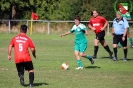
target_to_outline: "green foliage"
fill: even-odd
[[[133,1],[131,0],[98,0],[1,0],[0,3],[0,11],[1,11],[0,15],[0,19],[14,19],[12,18],[13,10],[12,12],[12,7],[15,6],[15,19],[30,19],[32,11],[38,14],[39,18],[39,19],[46,20],[73,20],[74,16],[76,15],[80,15],[82,20],[89,20],[91,16],[91,11],[95,10],[95,9],[99,11],[100,15],[104,16],[105,17],[109,20],[113,20],[115,16],[114,5],[115,2],[117,1],[117,3],[120,2],[126,2],[130,3]],[[129,5],[129,8],[133,6]],[[131,14],[132,17],[133,13],[133,11]]]

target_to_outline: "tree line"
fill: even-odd
[[[121,2],[125,2],[130,3],[129,8],[130,9],[132,8],[132,4],[131,1],[133,0],[1,0],[0,3],[0,19],[30,19],[31,17],[31,12],[35,12],[39,17],[40,20],[73,20],[74,16],[77,15],[81,16],[81,19],[84,20],[89,20],[91,16],[91,11],[96,10],[98,10],[99,14],[103,16],[108,20],[113,20],[115,17],[115,9],[117,9],[117,3]],[[133,20],[133,12],[129,13],[131,14]]]

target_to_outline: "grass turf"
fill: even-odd
[[[34,82],[35,88],[132,88],[133,86],[133,57],[132,53],[133,49],[129,48],[129,43],[128,46],[128,61],[126,62],[122,61],[123,55],[123,49],[118,49],[118,58],[120,60],[115,62],[109,59],[108,54],[100,44],[99,45],[98,59],[95,59],[95,64],[93,65],[92,66],[88,59],[82,58],[81,58],[84,68],[83,70],[75,70],[75,66],[76,68],[77,66],[76,60],[73,54],[74,36],[73,34],[68,36],[62,37],[62,38],[55,34],[47,35],[40,35],[37,34],[33,35],[29,35],[30,37],[34,42],[36,46],[36,52],[37,58],[35,59],[32,57],[35,70],[35,80]],[[24,88],[24,87],[20,85],[19,80],[14,62],[13,60],[9,61],[7,59],[7,48],[9,43],[11,39],[15,34],[0,34],[0,57],[1,55],[0,62],[0,88]],[[88,47],[85,53],[90,54],[88,55],[93,55],[93,41],[95,37],[94,35],[90,35],[86,37],[89,41],[88,43]],[[61,70],[61,64],[66,61],[69,65],[69,70],[65,70],[65,71]],[[105,36],[106,42],[107,42],[111,49],[112,51],[112,37],[110,36]],[[25,72],[25,87],[28,88],[28,82],[29,82],[28,78],[28,74],[29,73]],[[13,58],[13,54],[12,52],[12,56]]]

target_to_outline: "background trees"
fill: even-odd
[[[88,20],[91,16],[91,14],[90,14],[92,10],[97,9],[101,15],[105,17],[109,20],[113,20],[115,16],[114,5],[115,2],[117,1],[117,3],[120,2],[129,2],[130,4],[130,0],[2,0],[0,2],[0,19],[30,19],[31,13],[32,11],[38,14],[39,18],[39,19],[46,20],[73,20],[73,17],[76,15],[80,15],[82,18],[82,20]],[[133,15],[133,13],[130,14]],[[130,5],[129,7],[131,7]],[[133,19],[133,16],[132,17]]]

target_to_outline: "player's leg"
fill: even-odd
[[[83,69],[82,62],[80,59],[79,52],[79,44],[77,43],[75,43],[74,48],[74,54],[76,58],[78,66],[78,67],[74,69]]]
[[[29,74],[29,81],[30,87],[31,87],[35,86],[33,85],[34,79],[34,69],[32,61],[28,61],[30,62],[25,62],[25,70],[28,70]]]
[[[22,61],[21,63],[17,63],[16,66],[18,73],[18,75],[20,79],[20,83],[23,87],[24,85],[24,65]]]
[[[106,44],[104,39],[100,41],[101,44],[104,48],[109,54],[110,59],[114,58],[112,57],[113,53],[110,49],[108,45]]]
[[[80,56],[86,58],[90,60],[91,64],[94,64],[94,60],[93,60],[92,56],[88,55],[84,53],[87,47],[87,43],[80,43]]]
[[[83,69],[82,63],[81,59],[80,61],[79,51],[75,50],[74,53],[75,56],[77,61],[78,67],[74,69]]]
[[[98,45],[99,41],[100,40],[96,39],[94,41],[94,55],[91,57],[96,58],[97,58],[97,54],[99,47]]]
[[[133,42],[132,38],[130,34],[130,28],[128,28],[127,35],[127,36],[129,39],[131,48],[133,48]]]
[[[113,40],[113,46],[114,56],[113,60],[115,61],[118,60],[117,57],[117,45],[119,41],[118,35],[114,35]]]
[[[123,60],[126,61],[127,61],[127,52],[128,54],[127,45],[127,36],[125,36],[125,40],[123,41],[121,41],[121,43],[123,47],[124,56]]]
[[[118,48],[121,48],[122,46],[120,42],[118,44]]]

